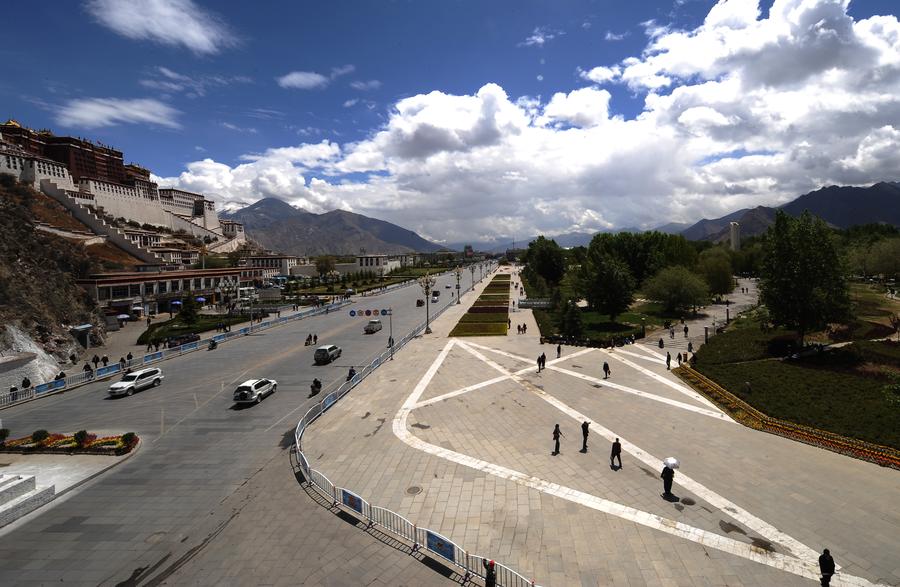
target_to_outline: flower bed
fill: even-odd
[[[101,437],[81,431],[77,433],[68,435],[56,433],[50,434],[45,431],[36,431],[34,434],[4,442],[0,447],[0,452],[13,453],[72,454],[86,454],[119,455],[125,454],[133,450],[140,440],[134,433]]]
[[[460,323],[451,331],[450,336],[502,336],[507,334],[507,325],[505,321],[501,323]]]
[[[485,304],[480,306],[474,305],[468,310],[468,314],[489,313],[506,313],[506,305],[498,305],[493,303],[490,305]]]

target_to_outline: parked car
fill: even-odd
[[[341,356],[342,350],[341,348],[335,345],[324,345],[317,348],[314,354],[314,362],[319,365],[326,364],[336,359]]]
[[[112,384],[109,389],[109,395],[113,397],[133,395],[135,391],[139,391],[149,387],[154,387],[159,386],[164,378],[164,374],[160,368],[154,367],[126,373],[121,380]]]
[[[374,319],[369,321],[366,325],[364,329],[364,334],[373,334],[381,330],[383,326],[381,321],[377,319]]]
[[[253,403],[259,403],[262,398],[275,392],[277,387],[277,381],[268,379],[252,379],[244,382],[237,387],[233,395],[233,401],[238,404]]]
[[[425,304],[425,300],[423,299],[417,299],[416,302],[416,306],[419,307],[424,306]]]
[[[199,334],[193,333],[189,333],[176,336],[169,339],[167,347],[170,348],[175,348],[187,343],[199,341],[201,338]]]

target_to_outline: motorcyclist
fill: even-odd
[[[314,395],[320,392],[322,387],[321,381],[316,378],[315,377],[311,385],[311,391],[313,395]]]
[[[214,340],[210,340],[208,347],[209,350],[215,350],[217,347],[218,342]]]
[[[348,373],[347,377],[347,381],[350,381],[356,374],[355,368],[351,366]]]

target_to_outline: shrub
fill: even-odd
[[[10,434],[10,430],[6,428],[0,428],[0,446],[4,445],[6,440],[9,436]]]
[[[73,436],[73,438],[77,447],[82,448],[84,447],[88,438],[88,434],[86,430],[81,430],[76,432]]]
[[[40,444],[50,436],[48,430],[40,429],[33,432],[31,436],[32,442],[36,444]]]

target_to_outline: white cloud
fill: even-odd
[[[530,46],[543,47],[548,42],[556,38],[565,34],[563,31],[555,30],[545,27],[536,27],[531,34],[523,41],[518,46]]]
[[[95,128],[112,126],[123,123],[142,123],[173,128],[180,128],[176,119],[181,112],[166,104],[154,99],[83,98],[71,100],[56,113],[56,121],[63,126],[72,127]]]
[[[628,32],[620,33],[614,33],[611,31],[607,30],[604,36],[604,40],[609,41],[619,41],[624,40],[628,36]]]
[[[228,130],[243,133],[254,134],[258,134],[258,130],[254,127],[243,127],[227,122],[221,122],[219,125]]]
[[[377,89],[381,87],[382,82],[378,80],[369,80],[367,81],[357,81],[351,82],[350,86],[354,89],[361,91],[368,91]]]
[[[165,93],[183,93],[189,98],[204,97],[210,88],[223,87],[235,84],[252,83],[252,79],[246,76],[232,76],[210,75],[191,76],[179,73],[163,66],[158,66],[149,73],[147,77],[139,81],[142,86]]]
[[[753,0],[723,0],[712,8],[702,25],[682,32],[648,22],[647,46],[641,53],[617,63],[603,63],[578,72],[590,85],[541,98],[532,96],[509,97],[501,87],[489,83],[470,96],[435,91],[400,99],[389,111],[387,121],[362,141],[339,145],[329,141],[267,150],[231,167],[208,159],[192,163],[175,181],[225,201],[251,201],[273,195],[312,210],[343,208],[394,222],[435,239],[452,242],[490,234],[505,236],[631,226],[651,227],[668,222],[718,216],[742,207],[780,203],[826,184],[861,184],[900,179],[900,24],[895,16],[877,16],[857,21],[846,14],[847,0],[776,0],[765,17]],[[624,83],[638,99],[643,98],[643,109],[633,117],[616,116],[616,102],[600,84]]]
[[[331,74],[331,78],[334,79],[354,72],[356,68],[351,63],[346,65],[332,68]]]
[[[343,104],[342,104],[344,108],[350,108],[356,105],[359,101],[360,100],[355,98],[353,99],[349,99],[343,102]]]
[[[316,72],[294,71],[280,77],[276,78],[277,84],[283,88],[310,90],[308,89],[317,89],[326,87],[331,82],[329,78]]]
[[[199,7],[191,0],[143,0],[136,2],[121,0],[88,0],[85,7],[98,23],[127,38],[138,40],[150,40],[164,45],[175,46],[182,46],[198,54],[214,54],[237,43],[234,35],[224,23],[215,15]]]

